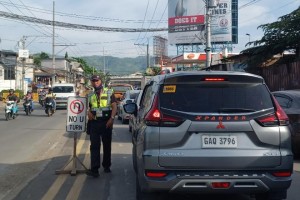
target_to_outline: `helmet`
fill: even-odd
[[[10,88],[9,93],[14,93],[14,91],[15,90],[11,89]]]

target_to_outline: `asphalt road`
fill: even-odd
[[[128,125],[123,125],[116,119],[113,134],[112,161],[111,174],[106,174],[101,170],[99,178],[94,178],[88,177],[83,173],[78,172],[73,177],[69,174],[56,174],[57,169],[64,173],[73,168],[72,163],[65,166],[72,157],[74,144],[74,133],[65,133],[66,117],[66,110],[58,110],[53,117],[47,117],[43,110],[37,105],[35,110],[31,116],[25,116],[22,110],[16,120],[5,121],[4,116],[3,109],[0,110],[0,193],[0,199],[33,200],[43,199],[44,200],[52,199],[113,200],[135,200],[135,177],[132,166],[131,149],[131,136],[128,130]],[[176,195],[162,194],[157,196],[156,200],[190,200],[199,199],[246,200],[253,199],[245,195],[202,195],[198,196]],[[78,134],[77,147],[77,157],[89,169],[89,137],[84,133]],[[291,187],[288,192],[288,200],[299,200],[300,177],[300,173],[295,171],[293,175],[293,182]],[[77,162],[77,169],[83,169],[80,163]],[[299,160],[295,167],[299,169]]]

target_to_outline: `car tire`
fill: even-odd
[[[139,183],[137,175],[136,176],[136,200],[153,200],[157,198],[156,195],[157,197],[156,193],[149,193],[142,191],[142,190]]]
[[[123,118],[122,118],[121,122],[122,120],[122,124],[126,124],[127,120]]]
[[[133,146],[132,151],[132,159],[134,172],[137,173],[137,165],[136,152],[136,148],[137,147]]]
[[[129,125],[129,132],[132,132],[132,126]]]

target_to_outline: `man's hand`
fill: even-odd
[[[94,115],[90,112],[92,111],[88,111],[88,119],[90,120],[94,120]]]
[[[114,120],[111,118],[107,121],[106,126],[106,128],[113,128],[113,124]]]

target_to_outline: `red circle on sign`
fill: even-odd
[[[82,102],[78,100],[75,100],[70,103],[70,107],[69,107],[71,112],[75,114],[79,114],[84,110],[84,106],[83,102]]]

